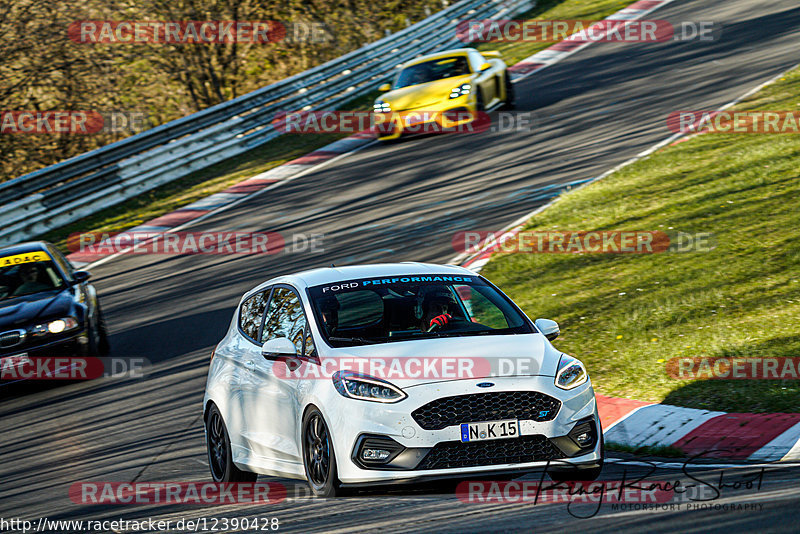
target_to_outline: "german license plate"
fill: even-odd
[[[467,442],[520,437],[519,420],[503,420],[497,421],[461,424],[461,442]]]

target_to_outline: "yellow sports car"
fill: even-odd
[[[380,86],[379,90],[384,92],[375,102],[374,107],[377,139],[390,140],[398,138],[404,133],[421,133],[437,131],[462,131],[462,127],[473,122],[486,110],[502,104],[512,108],[514,98],[513,89],[505,63],[498,52],[479,52],[471,47],[445,51],[417,58],[403,65],[393,83]]]

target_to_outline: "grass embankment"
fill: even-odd
[[[666,375],[665,362],[677,356],[738,357],[800,357],[800,140],[800,135],[704,134],[667,148],[592,185],[565,194],[552,206],[528,222],[526,230],[614,230],[712,232],[716,248],[708,252],[645,254],[495,254],[482,273],[510,294],[531,316],[553,318],[561,324],[562,336],[555,342],[559,349],[580,357],[587,365],[598,393],[707,409],[741,412],[800,412],[800,382],[796,380],[675,380]],[[800,70],[793,71],[736,107],[745,110],[797,110],[800,106]]]
[[[243,154],[222,162],[150,191],[135,198],[103,210],[66,226],[47,233],[43,238],[53,242],[66,252],[66,238],[73,232],[121,232],[163,214],[180,208],[209,195],[218,192],[251,176],[271,169],[346,136],[342,134],[313,135],[285,134],[279,138]],[[524,19],[601,19],[629,4],[631,0],[548,0],[539,2],[534,9],[517,18]],[[485,43],[476,47],[482,50],[500,50],[507,64],[512,65],[534,53],[551,45],[553,43],[534,42],[530,43]],[[368,110],[379,93],[375,92],[356,99],[343,108],[357,110]]]

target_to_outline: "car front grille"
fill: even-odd
[[[506,464],[513,464],[553,460],[564,458],[564,454],[543,435],[527,435],[517,438],[471,442],[463,443],[459,441],[441,442],[434,447],[416,468],[418,470],[444,469]]]
[[[549,421],[555,418],[561,406],[560,401],[548,395],[533,391],[512,391],[471,394],[440,398],[412,411],[412,417],[424,430],[440,430],[446,427],[463,423],[515,419],[522,420]]]
[[[21,344],[24,339],[25,330],[13,330],[0,333],[0,348],[10,348]]]

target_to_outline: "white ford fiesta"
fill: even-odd
[[[409,481],[514,475],[545,468],[554,480],[594,480],[603,465],[603,443],[595,396],[586,369],[580,361],[555,349],[549,342],[559,334],[557,323],[542,319],[532,322],[507,296],[481,276],[460,267],[410,263],[318,268],[273,279],[244,294],[227,332],[212,354],[204,401],[204,416],[209,463],[213,479],[219,482],[252,481],[260,474],[306,479],[315,495],[334,496],[344,488]]]

